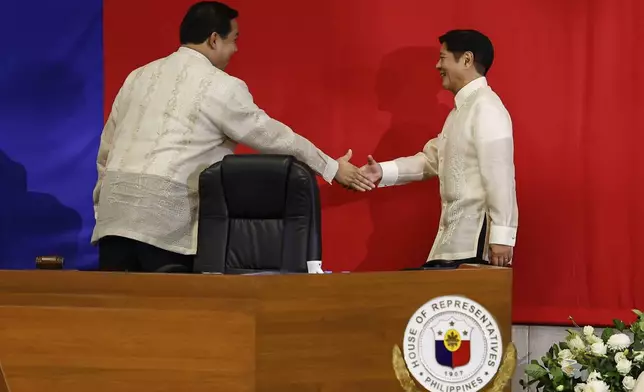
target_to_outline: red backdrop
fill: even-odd
[[[643,106],[642,52],[644,5],[642,0],[523,0],[460,1],[448,4],[421,0],[329,0],[318,2],[295,0],[229,1],[240,13],[240,50],[227,70],[247,82],[259,105],[336,157],[353,148],[355,164],[363,164],[370,152],[380,161],[415,153],[438,132],[453,102],[449,94],[441,91],[434,65],[438,55],[437,36],[451,28],[479,28],[494,41],[497,58],[488,79],[506,104],[514,120],[520,225],[515,260],[514,318],[516,322],[565,324],[570,314],[582,322],[605,323],[613,317],[628,317],[630,307],[644,307],[644,291],[635,282],[643,282],[644,240],[644,154],[640,152],[644,128],[636,112]],[[325,269],[358,271],[398,269],[423,263],[431,247],[440,213],[436,180],[359,195],[349,193],[337,186],[322,186],[323,209],[324,261]],[[105,39],[106,111],[126,75],[134,68],[177,49],[178,25],[191,1],[105,0]]]

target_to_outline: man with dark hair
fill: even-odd
[[[233,152],[238,142],[262,152],[293,155],[308,165],[328,182],[335,180],[344,186],[360,191],[370,190],[375,186],[350,162],[351,150],[337,160],[330,158],[309,141],[269,116],[257,106],[244,82],[226,73],[225,69],[237,49],[238,25],[238,12],[222,3],[204,0],[190,7],[180,26],[180,48],[175,52],[135,70],[126,79],[116,97],[102,135],[97,159],[98,179],[93,195],[96,217],[92,243],[99,245],[99,264],[101,270],[155,271],[169,265],[181,265],[190,270],[197,247],[198,177],[203,170]]]
[[[413,156],[401,158],[379,164],[370,156],[363,170],[373,182],[379,182],[378,187],[404,184],[414,181],[421,181],[435,176],[439,176],[442,207],[439,230],[425,267],[443,266],[454,267],[464,263],[491,263],[495,265],[506,266],[511,264],[518,223],[518,211],[516,195],[512,124],[510,116],[497,94],[489,87],[485,76],[491,68],[494,57],[494,51],[491,41],[483,34],[474,30],[452,30],[438,38],[441,44],[440,57],[436,65],[442,80],[443,87],[455,95],[455,107],[448,116],[440,134],[425,145],[423,151]]]

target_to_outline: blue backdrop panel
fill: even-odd
[[[0,60],[0,268],[23,269],[35,268],[35,257],[41,255],[59,255],[65,257],[65,268],[94,269],[97,263],[96,250],[89,242],[94,222],[91,194],[96,178],[95,160],[103,122],[103,81],[102,0],[47,0],[17,1],[3,2],[3,11],[0,15],[0,46],[2,53]]]

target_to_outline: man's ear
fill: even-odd
[[[217,33],[215,32],[213,32],[208,38],[207,42],[209,47],[210,47],[213,49],[215,49],[217,45],[218,37],[219,37]]]
[[[474,66],[474,56],[472,52],[470,51],[466,51],[462,56],[464,62],[464,66],[468,68]]]

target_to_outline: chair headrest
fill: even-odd
[[[221,162],[222,179],[224,194],[228,208],[229,218],[278,219],[283,217],[286,200],[287,188],[291,167],[294,159],[290,156],[278,155],[227,155]]]

